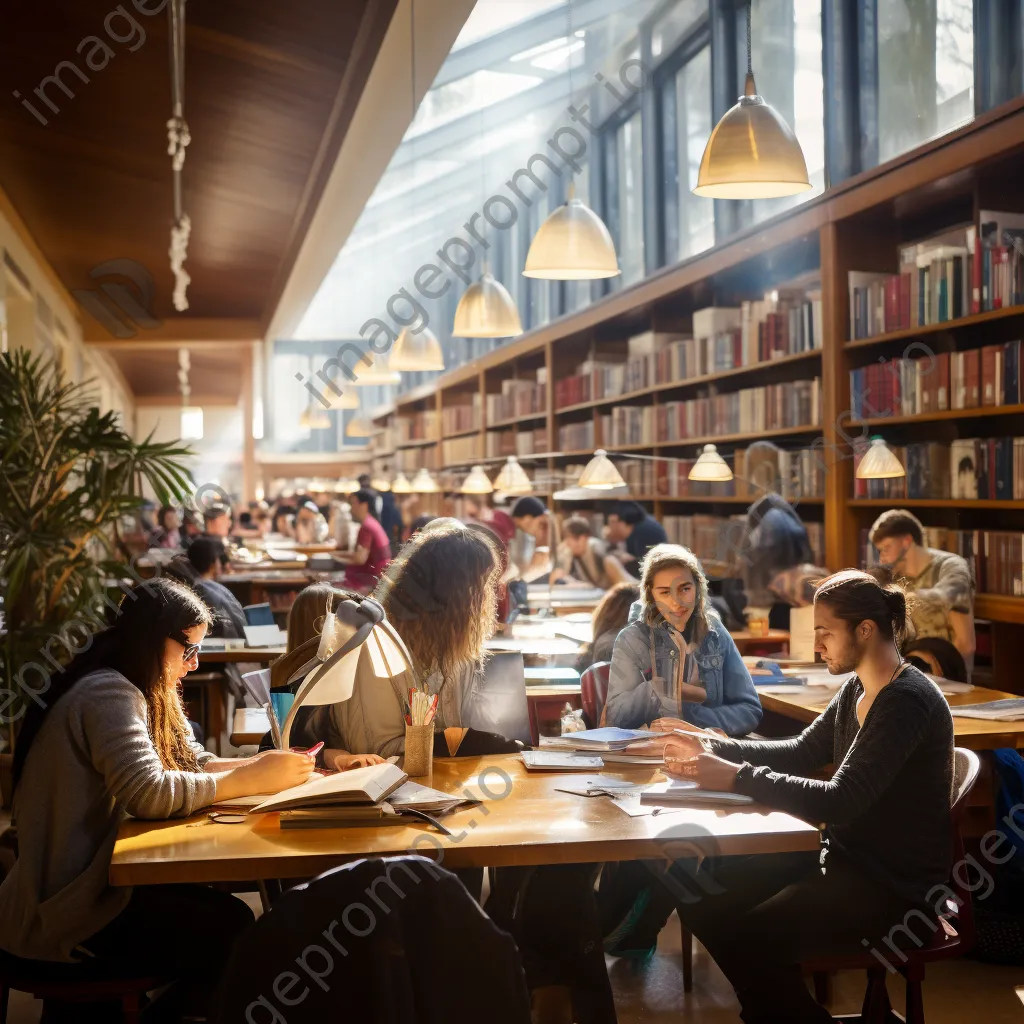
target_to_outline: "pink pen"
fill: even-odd
[[[324,741],[320,741],[312,747],[304,751],[299,751],[304,753],[309,756],[313,756],[317,755],[324,746]]]

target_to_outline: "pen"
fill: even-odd
[[[304,751],[304,753],[310,756],[316,756],[324,746],[324,741],[320,741],[312,747]]]

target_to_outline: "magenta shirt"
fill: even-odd
[[[347,567],[343,583],[347,587],[365,592],[372,591],[391,559],[391,551],[389,541],[381,524],[372,516],[368,516],[360,526],[355,547],[367,549],[369,553],[367,561],[364,565],[351,565]]]

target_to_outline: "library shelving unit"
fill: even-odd
[[[435,426],[416,451],[420,459],[433,452],[433,464],[453,491],[473,463],[494,471],[513,452],[538,482],[537,494],[549,500],[600,446],[628,461],[630,452],[692,460],[705,442],[714,442],[727,459],[758,440],[772,440],[784,449],[815,448],[824,468],[823,491],[798,501],[804,519],[821,524],[825,565],[834,569],[864,562],[863,532],[884,507],[911,507],[927,527],[1024,533],[1024,502],[1012,499],[854,499],[854,449],[859,440],[878,435],[893,445],[1024,435],[1024,403],[1019,401],[919,414],[855,418],[851,403],[851,372],[885,360],[911,358],[925,347],[934,352],[965,352],[1024,338],[1024,306],[1010,306],[851,340],[851,272],[900,273],[901,248],[963,225],[977,225],[980,210],[1024,211],[1017,180],[1024,153],[1024,99],[1019,98],[959,129],[835,188],[708,251],[532,331],[471,364],[449,372],[376,414],[375,470],[393,471],[408,453],[399,430],[394,453],[384,447],[402,421],[433,409]],[[693,312],[711,307],[735,307],[800,280],[820,280],[820,347],[700,376],[659,379],[643,388],[559,406],[555,386],[588,365],[626,362],[629,338],[646,331],[685,335],[693,331]],[[814,421],[744,433],[719,433],[666,441],[646,430],[637,444],[613,444],[607,433],[611,415],[658,423],[658,410],[672,403],[775,385],[820,380],[820,408]],[[752,498],[705,492],[679,498],[637,485],[632,495],[659,517],[741,514]],[[975,615],[992,621],[992,646],[1003,651],[1016,646],[1024,619],[1024,591],[1017,594],[978,592]],[[1003,654],[994,684],[1020,691],[1006,676],[1013,662]],[[453,430],[456,406],[475,407],[477,415]],[[614,413],[623,409],[651,409],[652,413]]]

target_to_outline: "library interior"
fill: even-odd
[[[13,1],[0,51],[8,90],[0,129],[0,1023],[101,1024],[496,1021],[500,1024],[821,1024],[832,1021],[1010,1024],[1024,1020],[1024,682],[1016,667],[1024,630],[1024,0],[291,0]]]

